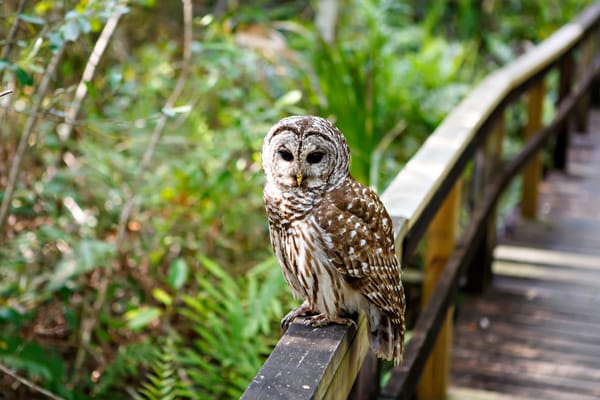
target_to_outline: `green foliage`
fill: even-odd
[[[139,387],[137,383],[140,379],[140,369],[149,367],[158,363],[162,356],[159,350],[158,344],[150,340],[144,340],[137,343],[133,343],[125,345],[119,347],[114,358],[106,367],[98,381],[98,384],[93,387],[92,396],[98,398],[121,398],[124,391],[123,389],[133,385],[132,391]],[[127,379],[131,379],[130,383]]]
[[[183,319],[184,323],[177,333],[170,333],[159,356],[154,363],[140,391],[141,398],[149,399],[160,398],[192,398],[197,399],[238,398],[263,362],[273,345],[273,321],[281,317],[283,306],[281,298],[287,287],[273,258],[258,264],[241,277],[233,278],[220,265],[205,257],[201,257],[202,272],[196,275],[198,287],[197,295],[181,295],[182,306],[174,310],[177,319]]]
[[[177,375],[177,366],[175,356],[177,350],[175,346],[172,338],[168,338],[164,346],[163,350],[157,359],[153,363],[151,372],[148,376],[148,381],[143,383],[138,396],[135,396],[136,399],[157,400],[173,400],[181,397],[179,388],[181,380]]]
[[[450,43],[441,37],[428,37],[420,27],[409,24],[402,26],[400,21],[407,21],[404,8],[395,8],[386,2],[360,0],[350,2],[355,12],[341,14],[339,24],[340,28],[333,43],[328,43],[315,33],[306,36],[304,41],[299,41],[297,47],[311,54],[317,85],[313,85],[311,96],[317,104],[317,113],[333,118],[340,129],[344,132],[353,151],[351,171],[354,177],[377,188],[380,178],[391,177],[400,167],[396,164],[384,170],[373,160],[386,151],[397,159],[404,160],[408,159],[432,130],[467,91],[473,78],[472,60],[468,61],[468,47],[460,43]],[[389,145],[393,141],[395,146],[390,152]]]
[[[186,295],[183,299],[185,306],[180,313],[191,322],[195,337],[192,346],[184,349],[181,361],[193,383],[194,391],[202,398],[238,398],[262,364],[264,358],[271,350],[274,341],[265,338],[272,337],[273,320],[280,318],[282,311],[281,294],[288,290],[275,262],[271,259],[254,267],[244,279],[232,279],[221,266],[206,258],[201,259],[206,272],[197,276],[199,290],[197,295]]]

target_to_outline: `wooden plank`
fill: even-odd
[[[453,364],[457,374],[468,376],[469,380],[475,384],[474,386],[488,390],[494,390],[508,394],[524,395],[541,399],[574,399],[578,398],[587,399],[598,399],[600,395],[600,387],[597,382],[557,375],[565,370],[556,367],[556,363],[537,363],[533,362],[517,363],[511,358],[502,363],[493,363],[486,358],[482,358],[483,363],[474,365],[472,360],[482,356],[478,353],[472,353]],[[540,374],[535,372],[543,369],[555,371],[550,375]]]
[[[511,399],[544,400],[598,400],[598,397],[588,394],[583,394],[579,392],[552,387],[545,387],[543,383],[539,383],[533,386],[528,382],[521,379],[520,382],[507,382],[503,377],[496,374],[474,372],[465,379],[456,383],[458,384],[470,384],[477,381],[477,387],[483,390],[508,394]]]
[[[579,286],[574,289],[571,285],[565,285],[559,282],[552,284],[544,283],[542,286],[537,279],[518,279],[497,274],[494,278],[494,286],[508,292],[524,294],[533,298],[559,298],[563,301],[576,302],[580,302],[583,306],[587,304],[592,307],[600,307],[599,300],[597,294],[597,288]]]
[[[524,167],[523,176],[521,210],[522,215],[526,218],[532,219],[536,217],[538,205],[538,187],[542,172],[542,164],[541,153],[537,151],[530,162]],[[532,87],[527,96],[527,103],[528,113],[527,124],[525,130],[525,140],[530,139],[542,126],[543,107],[545,94],[545,81],[542,79]]]
[[[499,393],[476,389],[469,388],[455,387],[450,387],[448,393],[447,400],[463,400],[467,399],[472,400],[528,400],[524,397],[517,397],[506,395]]]
[[[471,331],[461,328],[455,332],[462,337],[457,343],[453,355],[454,363],[463,352],[474,351],[480,351],[495,357],[511,357],[517,359],[526,359],[539,360],[547,362],[559,362],[564,365],[577,365],[583,368],[589,368],[598,369],[598,346],[574,346],[573,342],[553,337],[546,338],[542,341],[532,340],[531,336],[515,334],[516,329],[512,328],[512,334],[508,335],[504,332],[484,333],[475,334]],[[499,322],[500,326],[506,326],[506,323]]]
[[[461,316],[468,314],[472,308],[474,312],[494,314],[505,311],[519,316],[523,315],[536,320],[573,321],[581,321],[590,327],[600,324],[600,315],[597,311],[600,301],[596,304],[592,303],[588,303],[584,300],[576,301],[569,301],[567,305],[560,297],[553,298],[532,295],[528,293],[512,292],[505,289],[491,288],[485,296],[476,300],[472,299],[467,300],[466,309],[462,307],[460,310]]]
[[[449,257],[453,253],[457,235],[459,214],[461,202],[462,181],[458,181],[450,193],[430,225],[425,238],[424,269],[424,276],[422,288],[422,307],[426,306],[430,299]],[[449,376],[450,350],[452,338],[453,307],[447,311],[446,319],[439,333],[435,344],[426,364],[420,379],[417,390],[419,399],[426,400],[445,399]]]
[[[495,260],[500,260],[551,266],[569,267],[589,270],[600,271],[600,255],[594,255],[540,248],[512,245],[507,243],[496,246],[494,253]],[[600,224],[594,224],[596,231],[600,231]],[[593,234],[593,230],[589,232]]]
[[[600,226],[600,221],[595,221],[590,219],[578,218],[571,218],[567,216],[560,217],[559,212],[563,215],[563,211],[552,211],[552,214],[536,221],[526,222],[520,221],[513,227],[510,236],[510,243],[517,246],[542,248],[552,251],[566,253],[576,253],[589,256],[600,255],[600,236],[596,234],[597,230]],[[582,205],[575,203],[570,206],[581,209]],[[574,190],[582,194],[581,190],[570,188],[571,193]],[[593,209],[595,205],[590,205],[586,208]],[[564,203],[561,199],[554,199],[557,201]]]
[[[552,361],[542,361],[534,359],[518,358],[495,353],[493,347],[487,351],[483,349],[465,349],[457,352],[454,359],[459,369],[479,372],[483,371],[511,376],[511,380],[519,382],[526,379],[532,387],[542,382],[546,388],[554,386],[557,390],[566,389],[573,392],[585,392],[592,394],[600,395],[600,386],[598,382],[600,378],[600,370],[582,366],[562,363],[560,359]]]
[[[360,317],[357,330],[352,327],[333,325],[317,328],[307,326],[300,322],[293,322],[267,360],[243,394],[242,399],[248,400],[253,399],[259,400],[278,399],[313,399],[346,398],[350,392],[364,358],[369,348],[367,336],[366,318]]]
[[[557,267],[527,264],[505,261],[496,261],[494,264],[494,271],[499,274],[519,277],[523,277],[540,281],[552,281],[561,284],[576,284],[573,286],[597,288],[600,289],[600,280],[598,280],[598,272],[591,270],[584,271],[567,268],[557,268]]]

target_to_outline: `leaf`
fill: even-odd
[[[20,84],[27,86],[31,86],[33,83],[33,79],[26,71],[21,68],[17,66],[15,66],[15,72]]]
[[[48,284],[48,290],[52,291],[60,288],[70,279],[82,274],[90,271],[99,266],[106,265],[109,258],[115,250],[114,245],[106,242],[91,239],[89,240],[81,240],[73,251],[67,254],[58,264],[55,271]]]
[[[87,33],[89,33],[92,29],[92,27],[89,20],[85,18],[81,17],[83,18],[79,18],[76,20],[78,24],[80,32]]]
[[[72,20],[67,23],[63,28],[63,36],[66,41],[76,41],[80,33],[80,29],[79,25],[76,20]]]
[[[172,303],[172,297],[166,292],[162,289],[158,288],[155,288],[152,292],[153,297],[160,302],[166,305],[166,306],[170,306]]]
[[[192,106],[190,105],[183,105],[183,106],[168,108],[163,108],[162,111],[166,116],[172,117],[178,114],[187,113],[191,112]]]
[[[45,20],[39,17],[26,14],[18,14],[18,18],[23,21],[38,25],[45,25]]]
[[[276,105],[279,107],[285,107],[293,105],[298,103],[302,98],[302,93],[301,91],[296,89],[297,90],[292,90],[284,95],[280,98],[277,100]]]
[[[125,318],[127,322],[128,327],[133,330],[137,331],[145,327],[160,317],[161,313],[160,309],[156,307],[149,307],[146,306],[131,310],[125,313]]]
[[[189,269],[187,264],[183,258],[178,258],[172,262],[169,268],[168,275],[168,282],[173,289],[177,290],[181,288],[186,282],[188,277]]]

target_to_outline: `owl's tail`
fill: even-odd
[[[369,334],[370,346],[374,353],[379,357],[388,360],[393,360],[394,366],[398,366],[402,360],[404,349],[404,345],[405,327],[403,318],[390,318],[377,308],[372,306],[367,314],[369,329]]]

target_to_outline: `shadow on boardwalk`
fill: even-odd
[[[451,399],[554,399],[591,400],[600,398],[600,110],[594,110],[590,116],[589,133],[573,135],[567,173],[551,172],[540,188],[539,218],[534,221],[519,220],[496,249],[493,285],[482,295],[467,295],[459,303],[452,358],[452,380]]]

